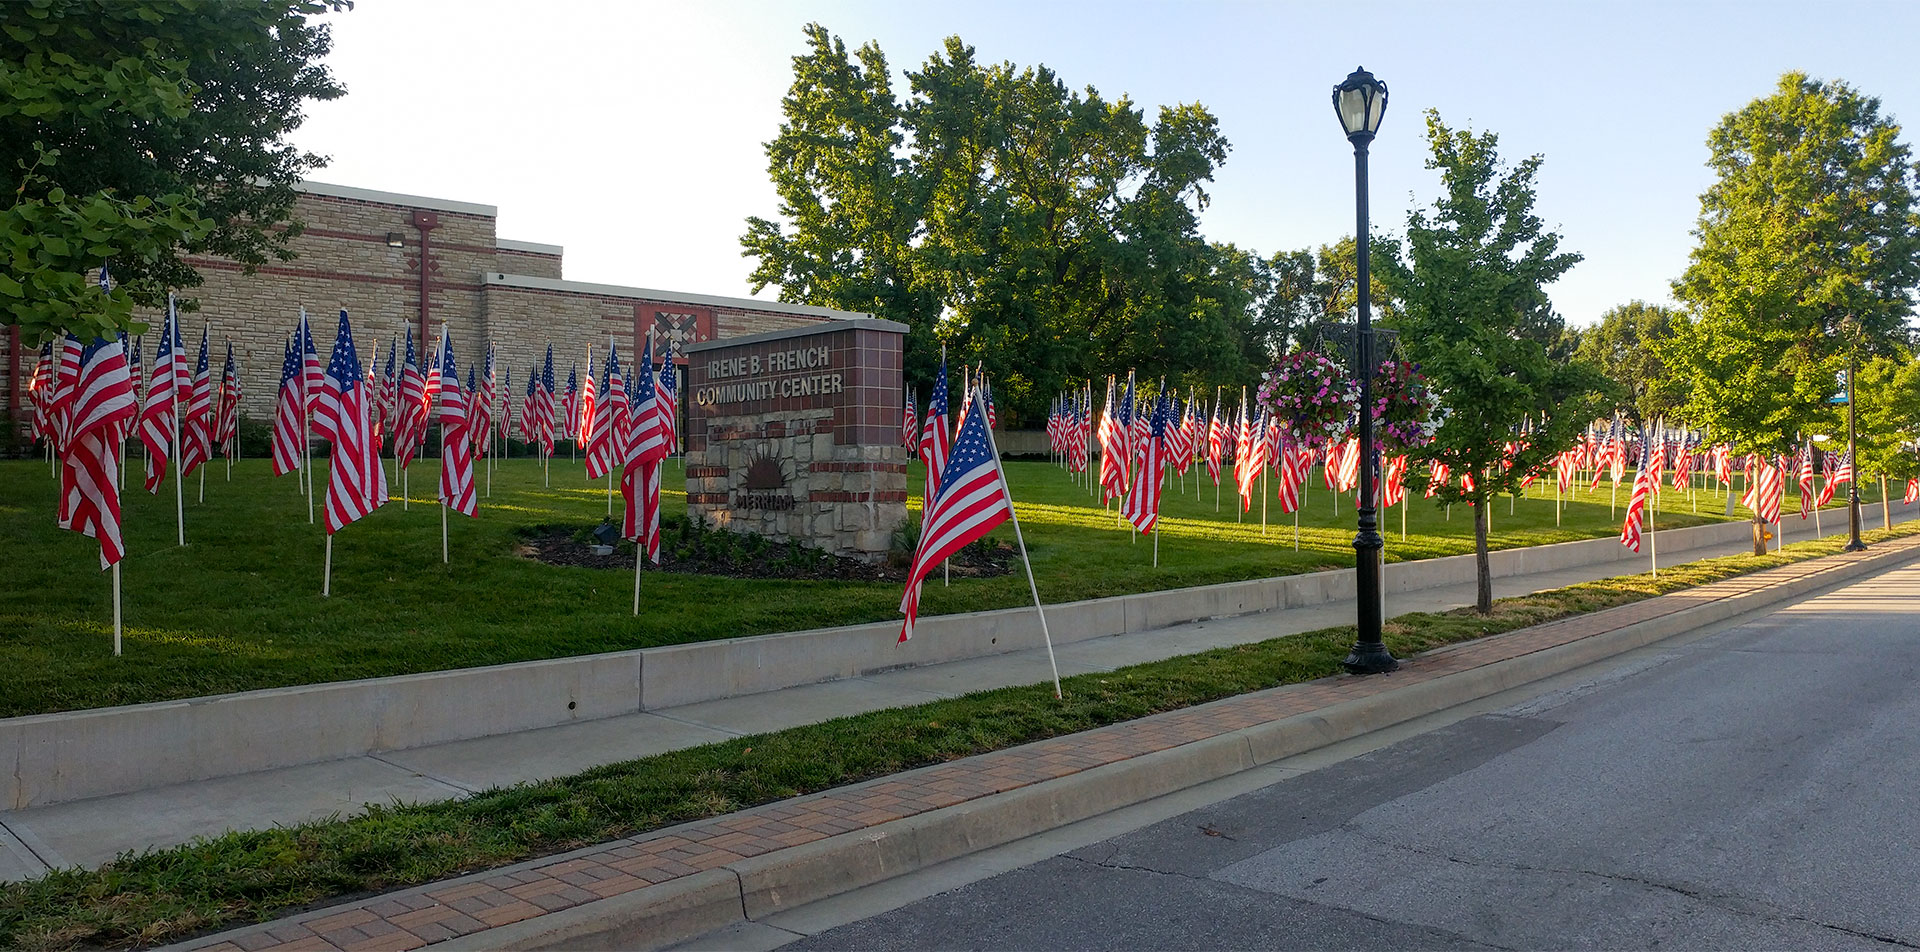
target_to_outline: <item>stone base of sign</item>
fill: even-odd
[[[869,562],[886,560],[896,532],[906,521],[907,450],[898,443],[901,390],[900,344],[905,327],[886,320],[839,322],[697,346],[689,350],[689,433],[685,465],[689,517],[719,529],[750,533]],[[737,399],[740,392],[772,396]]]

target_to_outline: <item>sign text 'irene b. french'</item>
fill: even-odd
[[[823,345],[775,351],[767,354],[749,354],[710,358],[705,365],[709,384],[694,390],[693,401],[705,408],[787,397],[801,397],[839,394],[845,390],[845,375],[833,370],[833,348]]]

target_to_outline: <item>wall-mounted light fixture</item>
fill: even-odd
[[[391,232],[386,234],[386,243],[389,247],[400,248],[405,246],[404,234],[396,232]]]

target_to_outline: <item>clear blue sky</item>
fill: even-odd
[[[1203,233],[1266,253],[1329,242],[1353,231],[1351,155],[1329,107],[1330,88],[1359,64],[1389,83],[1393,98],[1371,161],[1375,230],[1398,230],[1411,204],[1432,201],[1438,178],[1424,169],[1423,109],[1436,107],[1450,123],[1498,132],[1504,157],[1544,154],[1538,210],[1586,260],[1551,289],[1558,310],[1579,324],[1628,299],[1667,300],[1669,283],[1684,267],[1706,173],[1705,135],[1721,116],[1770,91],[1784,70],[1850,81],[1897,119],[1920,117],[1920,77],[1910,47],[1920,32],[1920,3],[1573,3],[1463,3],[767,2],[632,3],[367,0],[335,17],[334,70],[351,91],[342,101],[314,106],[296,142],[333,158],[318,180],[499,205],[502,237],[566,245],[569,279],[745,296],[750,263],[738,255],[744,217],[776,209],[761,145],[775,133],[803,23],[818,20],[853,46],[875,39],[897,72],[916,67],[950,34],[963,37],[984,61],[1050,65],[1070,87],[1090,86],[1143,107],[1198,100],[1217,115],[1234,151],[1214,182]]]

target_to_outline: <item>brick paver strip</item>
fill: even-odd
[[[1390,676],[1363,678],[1340,676],[1274,688],[1020,746],[616,841],[514,872],[481,874],[355,901],[291,920],[266,923],[203,938],[205,952],[352,952],[411,949],[665,882],[725,864],[1049,780],[1537,652],[1695,607],[1830,571],[1845,564],[1817,558],[1609,609],[1436,649],[1407,660]],[[1882,542],[1879,552],[1920,547],[1920,536]]]

